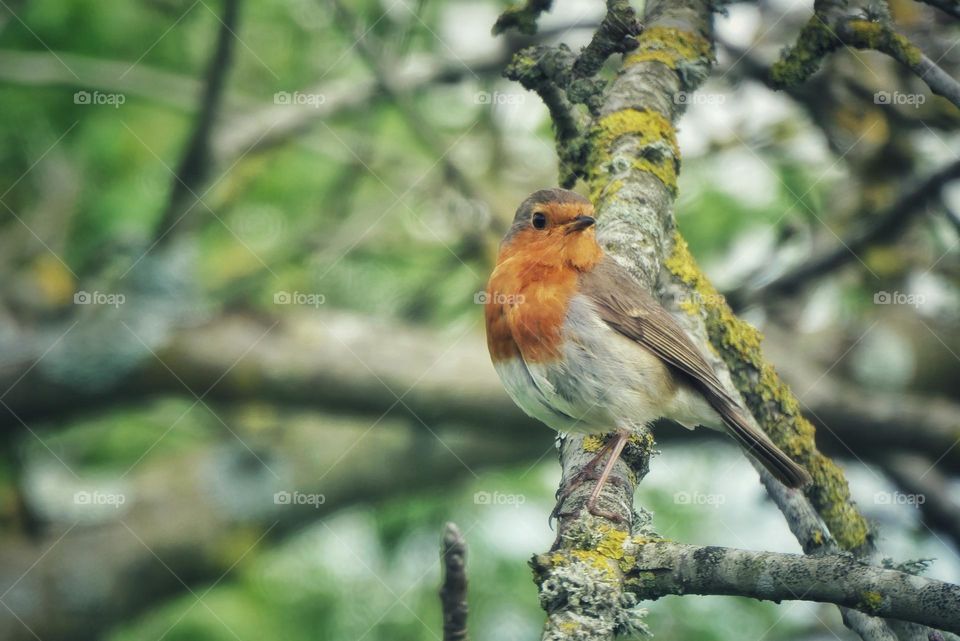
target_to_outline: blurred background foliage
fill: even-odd
[[[308,370],[296,346],[321,334],[369,336],[405,386],[387,385],[399,404],[432,364],[397,362],[390,343],[416,326],[441,358],[463,340],[480,355],[482,330],[477,300],[495,255],[497,238],[528,191],[556,183],[556,163],[548,114],[535,96],[498,77],[511,52],[532,42],[527,36],[491,37],[499,2],[362,0],[340,9],[317,0],[243,2],[231,58],[218,72],[225,80],[200,178],[176,174],[195,130],[226,4],[207,0],[8,0],[0,5],[0,270],[0,353],[5,415],[0,509],[5,545],[0,575],[3,638],[148,640],[440,638],[438,538],[444,521],[457,521],[469,541],[471,632],[478,641],[534,639],[542,618],[526,560],[553,540],[547,521],[559,475],[548,429],[517,435],[442,415],[421,421],[330,398],[308,377],[294,393],[262,393],[263,371]],[[774,361],[820,412],[863,509],[883,527],[882,550],[899,560],[932,556],[931,576],[960,579],[955,532],[897,497],[918,492],[890,470],[890,458],[917,445],[920,481],[926,467],[955,478],[957,453],[903,421],[899,437],[862,437],[850,446],[834,405],[903,393],[921,407],[936,405],[948,444],[957,434],[959,186],[949,185],[906,213],[895,229],[792,289],[763,288],[881,217],[918,179],[958,159],[957,112],[877,54],[844,52],[831,58],[806,92],[773,93],[760,74],[808,17],[811,2],[733,3],[718,20],[718,68],[680,125],[684,165],[677,208],[680,228],[712,278],[773,341]],[[733,445],[698,437],[667,442],[637,496],[661,534],[677,541],[790,551],[798,548]],[[712,598],[670,598],[651,604],[649,623],[660,639],[848,639],[834,608]],[[960,66],[957,26],[919,3],[896,1],[895,16],[947,70]],[[600,1],[562,0],[543,22],[541,38],[583,46],[603,13]],[[289,519],[270,497],[294,478],[331,500]],[[189,183],[192,195],[172,230],[161,227],[175,183]],[[877,104],[874,93],[895,87],[925,96],[921,105]],[[77,304],[78,291],[124,295],[118,306]],[[213,374],[196,364],[231,341],[240,342]],[[77,491],[125,497],[120,506],[78,504]],[[260,354],[259,340],[292,326],[294,339]],[[487,377],[493,374],[484,359],[463,362],[463,375]],[[864,396],[821,399],[816,388],[861,390]],[[920,304],[876,304],[882,292],[912,296]],[[284,304],[283,293],[312,294],[315,304]],[[381,362],[343,365],[376,376]],[[210,330],[191,343],[180,338],[197,327]],[[247,336],[238,330],[238,318],[259,328]],[[420,460],[416,453],[427,444],[440,452]]]

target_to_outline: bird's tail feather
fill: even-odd
[[[801,488],[810,484],[812,480],[808,472],[802,467],[793,461],[764,434],[760,433],[749,424],[738,409],[732,407],[727,403],[718,403],[719,407],[714,406],[723,419],[731,436],[752,456],[758,461],[775,477],[786,486],[793,488]]]

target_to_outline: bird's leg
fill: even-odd
[[[598,513],[593,506],[603,486],[609,479],[610,472],[629,438],[629,433],[621,430],[614,439],[607,441],[595,455],[566,483],[557,492],[557,502],[550,516],[551,520],[568,514],[560,510],[566,499],[583,483],[590,480],[597,480],[598,484],[592,494],[587,506],[592,514],[612,518],[608,513]],[[610,457],[602,473],[597,477],[597,468],[601,460],[609,453]],[[615,515],[612,520],[623,520]]]
[[[622,430],[618,430],[616,439],[613,442],[609,458],[588,501],[586,506],[588,511],[595,516],[599,516],[617,522],[623,522],[624,518],[618,514],[616,514],[606,511],[597,509],[596,504],[604,486],[610,477],[613,468],[620,456],[630,437],[630,433]]]

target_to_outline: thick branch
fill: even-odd
[[[673,125],[682,104],[673,98],[679,91],[692,91],[706,76],[712,59],[710,39],[711,4],[691,0],[675,2],[647,2],[645,28],[635,52],[626,58],[618,76],[609,87],[588,134],[589,153],[586,168],[601,223],[600,237],[609,251],[642,276],[653,259],[659,271],[659,257],[673,220],[669,213],[675,194],[679,157]],[[563,503],[555,555],[572,558],[572,563],[561,566],[534,566],[542,605],[548,615],[542,639],[551,640],[575,638],[590,641],[607,641],[617,634],[636,633],[645,629],[635,597],[626,589],[623,575],[615,563],[603,558],[603,550],[628,536],[624,528],[583,511],[583,483]],[[635,483],[646,474],[654,442],[648,429],[635,434],[597,506],[621,523],[632,523],[635,531],[641,525],[633,520],[632,497]],[[565,484],[587,464],[602,443],[595,437],[572,437],[563,440],[560,457]],[[647,286],[654,281],[640,277]]]
[[[636,562],[625,570],[637,595],[644,599],[655,599],[666,595],[693,594],[733,595],[773,601],[801,600],[831,603],[878,616],[918,623],[953,632],[960,632],[960,586],[889,569],[868,565],[847,556],[810,556],[658,542],[636,545]]]
[[[416,414],[428,422],[439,418],[459,422],[471,429],[482,429],[546,444],[551,432],[520,412],[504,393],[477,334],[441,341],[433,332],[396,323],[388,324],[349,313],[326,310],[290,314],[271,330],[272,321],[234,314],[221,316],[203,325],[179,330],[159,352],[163,362],[146,353],[144,362],[112,387],[91,389],[50,380],[41,365],[27,372],[33,360],[0,370],[0,388],[9,390],[0,407],[0,430],[9,438],[29,435],[11,411],[42,436],[45,429],[59,429],[79,417],[143,403],[160,396],[196,394],[215,404],[254,400],[273,406],[296,406],[375,416]],[[801,400],[819,426],[829,427],[820,436],[831,454],[876,461],[894,450],[917,452],[935,460],[948,452],[938,465],[947,470],[960,470],[960,447],[950,449],[960,436],[960,407],[947,400],[900,393],[877,396],[831,375],[821,376],[825,366],[800,362],[787,335],[770,328],[767,341],[773,361],[781,364],[785,377],[802,391]],[[689,431],[665,425],[653,428],[658,442],[722,437],[712,430]],[[398,395],[410,389],[399,405],[391,389]],[[43,361],[60,357],[52,352]]]

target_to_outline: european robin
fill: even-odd
[[[601,491],[632,432],[662,416],[690,429],[702,425],[724,431],[784,484],[794,489],[810,483],[810,475],[747,421],[739,403],[726,392],[713,369],[676,320],[617,262],[606,255],[596,239],[592,204],[574,192],[557,188],[536,191],[521,204],[501,244],[498,259],[486,289],[485,317],[488,348],[496,370],[509,395],[524,412],[562,433],[616,434],[584,469],[584,478],[598,481],[587,504],[590,513],[605,515],[594,507]],[[595,472],[602,457],[610,455],[599,477]]]

